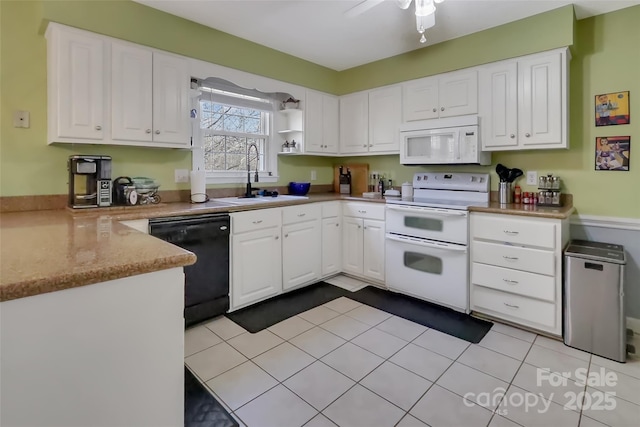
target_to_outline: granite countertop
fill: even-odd
[[[275,201],[246,205],[234,205],[214,200],[201,204],[179,203],[168,203],[150,206],[116,207],[81,210],[66,209],[8,213],[0,214],[0,231],[1,235],[0,256],[2,267],[0,274],[0,302],[166,269],[190,265],[196,262],[196,257],[193,253],[123,225],[119,221],[223,212],[234,212],[336,200],[346,200],[379,203],[387,203],[382,197],[374,199],[328,193],[309,195],[308,199]],[[526,205],[501,205],[493,202],[487,207],[470,206],[470,211],[562,219],[568,218],[574,210],[573,206],[555,208]]]
[[[497,202],[490,202],[488,206],[470,206],[469,209],[472,212],[497,213],[497,214],[516,215],[541,218],[562,219],[567,219],[575,210],[572,204],[570,204],[560,207],[552,207],[524,204],[501,204]]]
[[[385,199],[369,199],[331,194],[311,194],[308,199],[289,201],[260,203],[256,205],[232,205],[213,200],[204,204],[169,203],[150,206],[116,207],[81,210],[63,209],[8,213],[0,214],[0,258],[3,266],[0,272],[0,302],[42,294],[155,271],[194,264],[197,258],[193,253],[119,223],[118,221],[222,212],[232,212],[334,200],[355,200],[384,203]]]

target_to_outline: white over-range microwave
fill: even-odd
[[[478,116],[472,115],[412,122],[400,126],[400,139],[401,143],[400,156],[400,163],[407,165],[447,164],[470,164],[491,165],[491,153],[481,151],[480,137],[479,133]]]

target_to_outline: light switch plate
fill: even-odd
[[[527,185],[533,185],[533,186],[537,185],[538,176],[537,171],[527,171]]]
[[[317,179],[317,171],[315,170],[311,170],[310,176],[310,180],[313,181]]]
[[[174,170],[175,176],[175,182],[178,183],[188,183],[189,181],[189,171],[186,169],[176,169]]]
[[[29,128],[30,126],[30,113],[27,111],[15,111],[14,114],[14,127],[19,128]]]

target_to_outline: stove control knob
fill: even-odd
[[[417,176],[416,180],[419,181],[421,181],[421,176]]]

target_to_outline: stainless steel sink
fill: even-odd
[[[231,197],[221,198],[212,199],[211,201],[226,203],[236,205],[248,205],[264,203],[270,203],[282,201],[304,200],[309,198],[306,196],[280,195],[276,197],[266,196],[258,196],[254,198]]]

